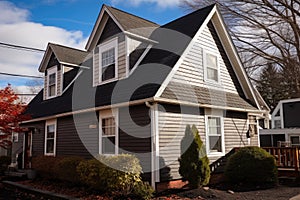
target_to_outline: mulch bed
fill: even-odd
[[[206,200],[204,199],[213,200],[236,200],[274,200],[272,199],[281,200],[286,200],[300,194],[300,187],[286,186],[280,185],[276,187],[268,189],[261,189],[257,188],[256,190],[243,192],[230,192],[219,187],[219,189],[215,188],[210,188],[205,190],[202,188],[191,190],[169,190],[159,194],[152,200],[175,200],[179,199],[188,200],[192,199],[199,200]],[[82,187],[74,187],[63,183],[47,182],[39,180],[34,181],[19,181],[18,183],[31,186],[38,189],[51,191],[53,192],[62,194],[82,199],[83,200],[112,200],[112,197],[104,194],[98,194],[86,188]],[[30,194],[26,194],[28,199],[42,199],[34,196],[30,196]],[[18,196],[22,196],[19,193]]]

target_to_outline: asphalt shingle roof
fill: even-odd
[[[86,59],[82,65],[91,67],[88,69],[79,69],[84,71],[71,86],[71,87],[60,96],[47,100],[43,100],[43,90],[32,100],[28,106],[26,113],[31,114],[32,118],[36,118],[56,115],[77,110],[109,105],[154,97],[154,96],[180,57],[211,11],[214,5],[211,5],[180,18],[158,28],[151,34],[150,39],[158,41],[147,54],[141,63],[131,75],[127,78],[94,87],[92,87],[92,75],[93,71],[92,58]],[[121,23],[125,30],[146,25],[153,26],[157,25],[150,22],[110,7],[108,7],[114,16],[119,19],[122,18]],[[65,48],[59,45],[51,45],[56,53],[60,55],[59,61],[64,62],[81,63],[86,56],[86,52],[78,51],[71,48]],[[226,94],[227,102],[229,106],[245,108],[255,109],[238,95]],[[200,103],[209,103],[211,93],[202,88],[195,88],[197,98]],[[169,91],[171,89],[183,91],[180,87],[171,84],[163,94],[164,97],[175,98]],[[187,98],[190,97],[184,93],[182,97]],[[133,20],[128,23],[128,19]],[[203,93],[208,93],[202,97]]]
[[[73,48],[60,45],[59,44],[49,43],[49,47],[51,48],[59,62],[67,63],[71,64],[80,65],[86,58],[88,54],[88,52]]]

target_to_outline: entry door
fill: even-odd
[[[24,142],[23,151],[24,149],[23,153],[24,157],[23,161],[24,159],[23,168],[25,168],[26,169],[31,168],[31,161],[30,159],[32,155],[32,133],[31,131],[24,134]]]

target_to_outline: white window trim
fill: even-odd
[[[49,68],[47,71],[47,93],[46,95],[47,99],[55,98],[57,96],[58,90],[58,75],[57,66],[56,66]],[[49,77],[51,74],[55,74],[53,73],[57,74],[55,76],[55,95],[51,96],[49,96],[49,81],[50,81]]]
[[[106,42],[102,43],[95,48],[99,48],[99,66],[95,66],[98,67],[99,67],[99,75],[98,80],[99,84],[103,84],[107,83],[112,82],[118,79],[118,37],[116,37]],[[111,79],[108,80],[102,81],[102,53],[112,48],[113,48],[114,48],[115,52],[115,77]]]
[[[44,155],[47,156],[54,156],[55,158],[56,154],[56,148],[57,132],[57,119],[53,119],[51,120],[47,120],[45,126],[45,131],[44,135],[45,133],[44,148]],[[50,126],[48,125],[53,125],[55,126],[54,131],[54,149],[53,153],[47,153],[47,126]]]
[[[206,140],[206,148],[207,156],[209,157],[220,156],[224,156],[225,154],[225,145],[224,128],[224,120],[223,116],[219,115],[205,115],[205,124]],[[222,152],[210,152],[209,146],[209,142],[208,127],[208,118],[211,117],[215,117],[220,118],[221,128],[221,138]]]
[[[203,48],[203,61],[204,81],[211,84],[220,85],[221,83],[220,77],[221,79],[220,72],[220,58],[218,53],[211,51],[208,50]],[[208,54],[212,54],[210,55],[216,56],[217,60],[217,64],[218,76],[218,81],[212,80],[207,78],[207,64],[206,55]]]
[[[12,142],[17,143],[19,142],[19,133],[17,132],[12,132]]]
[[[119,111],[116,107],[115,109],[99,111],[99,154],[102,155],[118,155],[119,149]],[[109,117],[114,117],[115,119],[115,153],[113,154],[103,154],[102,151],[102,135],[103,137],[102,130],[102,119],[107,118]]]

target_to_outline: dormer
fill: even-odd
[[[49,43],[41,63],[39,67],[39,71],[44,73],[44,92],[43,99],[45,100],[54,98],[58,96],[62,95],[67,85],[64,80],[64,75],[68,72],[76,68],[79,68],[81,63],[84,61],[88,54],[87,52],[80,50],[67,47],[60,45]]]
[[[128,77],[133,72],[135,68],[141,60],[141,59],[148,51],[155,42],[149,39],[151,34],[159,25],[149,21],[109,6],[104,5],[102,8],[86,46],[86,50],[89,52],[93,52],[93,86],[97,86]]]

